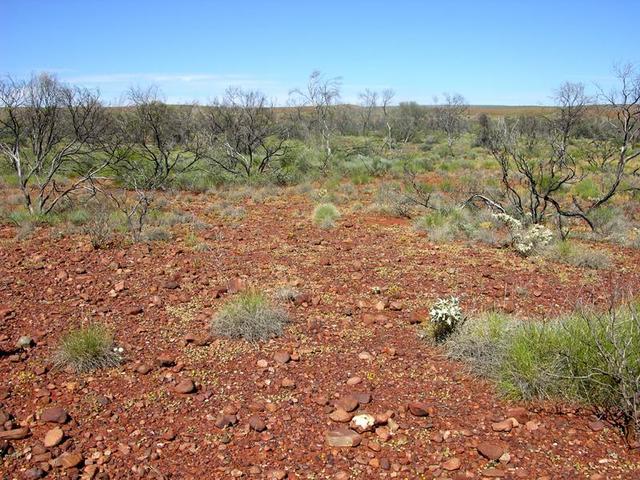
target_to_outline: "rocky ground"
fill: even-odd
[[[211,249],[197,252],[180,234],[171,242],[93,250],[83,235],[56,237],[54,227],[42,229],[30,240],[14,241],[15,227],[0,229],[0,445],[2,478],[212,478],[321,479],[421,478],[623,479],[640,478],[640,451],[629,448],[618,430],[586,410],[568,405],[510,403],[499,397],[492,385],[469,374],[462,365],[447,360],[439,350],[418,337],[419,322],[435,298],[458,294],[466,311],[495,308],[529,317],[550,317],[568,309],[579,299],[605,303],[612,285],[636,288],[640,283],[640,252],[615,247],[615,268],[605,271],[588,271],[537,260],[523,259],[508,251],[463,242],[436,246],[405,222],[349,209],[334,230],[318,230],[309,221],[312,204],[302,196],[277,196],[258,204],[244,200],[245,218],[225,221],[211,213],[205,195],[175,199],[175,207],[195,214],[209,226],[195,232]],[[272,292],[288,284],[300,292],[287,307],[293,320],[284,337],[257,345],[211,337],[207,326],[218,307],[237,290],[250,285]],[[99,320],[112,328],[127,360],[119,367],[81,376],[51,367],[51,357],[61,335],[70,325]],[[34,344],[18,350],[15,344],[21,336],[29,336]]]

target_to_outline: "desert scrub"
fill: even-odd
[[[83,226],[83,232],[88,235],[91,243],[94,249],[98,249],[106,247],[112,239],[115,226],[112,220],[112,214],[104,204],[96,203],[89,206],[89,217]]]
[[[446,341],[444,345],[449,357],[456,360],[467,362],[474,372],[487,377],[494,377],[499,370],[505,350],[505,343],[508,339],[511,331],[520,323],[512,318],[497,312],[487,312],[478,317],[470,319],[462,324]]]
[[[553,261],[569,264],[578,267],[593,269],[606,269],[611,267],[611,259],[609,255],[605,253],[588,247],[583,245],[577,245],[570,241],[566,240],[555,243],[547,250],[545,254],[547,258]]]
[[[441,342],[454,333],[459,326],[464,322],[462,311],[457,297],[451,296],[450,298],[444,299],[438,299],[429,311],[430,321],[427,326],[428,334],[437,342]]]
[[[340,217],[340,213],[337,208],[333,204],[329,203],[325,203],[319,205],[314,209],[312,219],[314,224],[319,227],[327,229],[334,227],[336,222]]]
[[[541,253],[544,248],[550,244],[553,239],[553,235],[551,231],[542,225],[536,224],[526,226],[519,220],[505,213],[498,213],[493,215],[497,221],[503,223],[509,231],[511,236],[511,245],[516,252],[525,257],[535,255]]]
[[[101,368],[106,368],[114,366],[120,363],[122,350],[115,347],[112,334],[105,326],[98,324],[92,324],[85,327],[80,327],[69,331],[62,338],[54,357],[54,364],[61,368],[69,367],[78,373],[90,371]]]
[[[261,340],[266,340],[281,335],[284,328],[289,319],[286,311],[273,305],[263,293],[256,290],[249,290],[240,293],[226,303],[212,320],[211,327],[215,334],[231,338],[241,338],[254,342]]]
[[[466,211],[458,208],[446,208],[446,207],[428,213],[416,219],[413,226],[419,231],[426,232],[430,241],[437,243],[449,242],[458,239],[466,239],[473,235],[475,227]]]
[[[476,372],[495,381],[503,395],[517,400],[550,399],[568,400],[592,406],[607,414],[629,432],[637,432],[640,424],[640,317],[639,304],[633,303],[603,312],[584,308],[566,316],[548,321],[524,321],[498,314],[490,314],[467,320],[443,345],[451,358],[464,361]]]
[[[384,214],[400,218],[410,218],[413,202],[404,194],[400,185],[394,184],[385,183],[381,184],[376,193],[375,209]]]

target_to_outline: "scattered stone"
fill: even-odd
[[[356,447],[360,444],[362,439],[360,435],[352,430],[344,428],[329,431],[326,435],[326,441],[329,446],[336,447]]]
[[[182,379],[174,388],[174,389],[177,393],[184,394],[188,394],[193,393],[196,389],[194,382],[190,379]]]
[[[235,425],[237,423],[237,419],[236,415],[228,414],[221,414],[216,418],[215,422],[215,426],[221,429]]]
[[[489,468],[481,472],[484,477],[495,478],[501,478],[506,476],[506,471],[495,468]]]
[[[295,388],[296,384],[294,380],[288,377],[282,380],[281,385],[284,388]]]
[[[268,366],[268,361],[264,359],[261,359],[257,361],[257,366],[260,368],[267,368]]]
[[[291,359],[291,357],[289,353],[285,351],[279,351],[274,354],[273,358],[276,363],[280,364],[284,364],[288,363]]]
[[[372,431],[376,423],[375,419],[376,418],[369,414],[361,414],[354,416],[351,420],[350,427],[358,433],[362,433]]]
[[[354,376],[349,378],[346,383],[347,385],[354,386],[359,384],[362,382],[362,378],[358,376]]]
[[[163,284],[163,288],[170,290],[174,290],[178,288],[179,286],[179,285],[176,281],[172,280],[168,281],[167,281]]]
[[[520,424],[525,424],[529,419],[529,413],[527,409],[523,407],[514,407],[507,410],[507,414],[505,415],[509,418],[512,417],[516,419]]]
[[[20,440],[25,438],[29,436],[30,432],[28,428],[18,428],[16,429],[12,429],[4,431],[0,431],[0,441],[5,440]]]
[[[605,424],[601,421],[594,421],[588,423],[588,427],[594,432],[598,432],[603,430],[605,428]]]
[[[250,428],[258,432],[263,432],[267,428],[266,424],[263,419],[256,415],[254,415],[249,418],[249,424]]]
[[[274,470],[270,472],[269,477],[270,479],[277,480],[284,480],[287,476],[287,472],[284,470]]]
[[[419,417],[424,417],[429,416],[432,412],[432,408],[427,404],[423,402],[416,401],[408,404],[408,409],[412,415]]]
[[[16,343],[16,347],[19,349],[26,349],[31,347],[35,345],[35,343],[33,339],[29,336],[21,336]]]
[[[162,434],[161,438],[165,441],[172,441],[176,438],[176,434],[174,430],[170,428],[167,431]]]
[[[83,462],[83,458],[81,454],[77,453],[66,453],[59,457],[59,462],[62,467],[66,469],[73,468],[79,466]]]
[[[46,423],[53,423],[64,424],[69,420],[69,416],[63,408],[59,407],[52,407],[44,410],[40,418],[40,420]]]
[[[538,430],[540,426],[540,422],[534,420],[530,420],[526,422],[525,425],[526,430],[530,432]]]
[[[448,471],[454,471],[460,469],[461,465],[461,460],[458,458],[454,457],[442,463],[442,468]]]
[[[373,360],[374,357],[369,352],[365,351],[358,353],[358,357],[360,360],[369,361]]]
[[[37,480],[45,477],[46,476],[46,472],[40,468],[35,467],[29,469],[24,472],[23,477],[26,480]]]
[[[390,310],[395,311],[401,311],[403,308],[402,302],[398,301],[391,301],[389,305]]]
[[[372,398],[371,393],[367,392],[354,392],[352,395],[357,399],[360,405],[368,404],[370,403]]]
[[[359,405],[358,399],[353,395],[347,395],[340,398],[336,403],[336,407],[344,410],[347,412],[351,412],[357,409]]]
[[[325,406],[329,403],[329,399],[327,395],[325,395],[321,394],[314,397],[313,397],[312,401],[316,404],[321,406]]]
[[[477,447],[478,452],[487,459],[495,461],[499,459],[505,452],[504,448],[496,443],[488,442],[481,442]]]
[[[350,421],[353,417],[353,413],[347,412],[343,409],[342,408],[338,408],[332,412],[329,416],[330,419],[335,422],[342,423],[346,423]]]
[[[145,375],[152,371],[153,367],[151,365],[147,364],[140,364],[136,369],[137,372],[143,375]]]
[[[170,367],[175,366],[176,363],[174,358],[166,354],[163,354],[157,358],[158,364],[162,367]]]
[[[138,315],[143,313],[144,311],[143,307],[139,306],[134,306],[129,308],[128,308],[126,312],[127,315]]]
[[[514,423],[513,425],[512,419],[507,419],[500,422],[492,423],[491,427],[493,431],[500,432],[510,432],[514,427]]]
[[[44,438],[43,443],[46,448],[51,448],[56,446],[60,444],[64,438],[64,434],[63,430],[59,427],[55,427],[47,432]]]

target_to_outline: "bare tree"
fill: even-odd
[[[392,148],[392,143],[393,139],[392,134],[392,129],[390,119],[390,106],[393,99],[396,93],[391,89],[383,89],[381,96],[381,102],[383,117],[385,123],[386,129],[386,134],[385,141],[383,147],[388,149]]]
[[[361,109],[360,113],[362,124],[362,135],[366,136],[370,127],[372,126],[372,118],[378,103],[378,92],[367,89],[359,94],[360,104]]]
[[[254,172],[263,173],[271,166],[273,160],[285,155],[288,150],[286,144],[287,130],[275,121],[273,106],[267,102],[265,95],[257,91],[247,91],[237,88],[228,88],[222,102],[216,102],[211,107],[204,109],[204,130],[211,148],[207,156],[208,160],[225,171],[234,175],[242,174],[250,178]]]
[[[169,106],[162,99],[157,89],[152,87],[147,89],[131,89],[128,93],[129,106],[117,114],[117,133],[112,135],[109,148],[119,153],[116,168],[121,183],[126,189],[119,195],[113,191],[107,192],[121,211],[126,215],[130,231],[134,241],[140,241],[147,214],[155,198],[155,191],[166,189],[171,183],[176,174],[183,173],[194,167],[205,155],[205,144],[198,132],[195,116],[195,106]],[[133,200],[126,191],[133,191],[135,194]]]
[[[577,83],[565,82],[556,91],[554,97],[555,102],[558,107],[558,114],[554,117],[550,119],[554,136],[552,145],[560,162],[564,161],[567,154],[567,149],[569,145],[569,139],[577,125],[582,119],[591,100],[586,96],[583,83]]]
[[[25,204],[31,213],[47,214],[52,211],[61,200],[84,189],[94,193],[94,181],[113,159],[109,156],[101,155],[101,137],[109,127],[104,110],[97,94],[88,90],[64,85],[51,75],[41,74],[27,81],[5,80],[0,83],[0,155],[9,162],[16,174]],[[60,180],[63,176],[70,180]]]
[[[618,146],[617,160],[611,162],[601,159],[601,166],[610,165],[603,178],[604,185],[603,192],[598,197],[585,200],[572,196],[568,201],[561,190],[585,178],[590,174],[573,156],[568,148],[571,132],[587,104],[581,88],[571,87],[565,90],[563,95],[558,96],[560,114],[546,137],[526,138],[516,125],[510,127],[503,120],[493,132],[491,151],[501,167],[502,181],[506,196],[518,214],[534,223],[541,223],[550,207],[555,212],[560,232],[564,238],[568,232],[564,228],[563,219],[572,218],[584,221],[592,229],[596,229],[590,215],[617,194],[623,179],[636,176],[640,170],[637,160],[640,156],[640,149],[637,144],[640,133],[640,77],[631,65],[617,69],[619,87],[605,94],[601,89],[600,101],[606,104],[605,115],[616,134],[615,142]],[[601,150],[611,156],[612,149]]]
[[[447,142],[450,152],[454,143],[462,133],[464,125],[464,120],[468,111],[468,105],[464,97],[459,94],[450,95],[449,93],[443,93],[444,102],[439,105],[437,97],[433,100],[436,105],[434,110],[436,126],[446,134],[447,138]]]
[[[332,153],[331,146],[331,138],[333,131],[333,108],[339,99],[340,95],[341,80],[339,77],[329,78],[325,78],[320,71],[313,71],[309,78],[306,89],[293,89],[290,94],[298,99],[298,104],[305,107],[311,107],[314,111],[312,126],[321,136],[326,155],[325,162],[328,160]]]

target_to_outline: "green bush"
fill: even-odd
[[[272,305],[264,294],[255,290],[248,290],[239,294],[227,302],[213,319],[211,327],[215,334],[231,338],[241,338],[250,341],[266,340],[281,335],[284,328],[289,319],[286,311]]]
[[[583,245],[577,245],[567,240],[554,243],[546,252],[546,256],[553,261],[565,263],[578,267],[593,269],[606,269],[611,267],[611,259],[609,255],[605,253],[588,247]]]
[[[574,186],[574,190],[575,194],[581,198],[586,200],[592,198],[596,198],[600,196],[600,190],[596,183],[590,178],[586,178]]]
[[[114,349],[113,335],[103,325],[93,324],[71,330],[63,336],[54,358],[54,363],[59,367],[71,367],[76,373],[85,372],[101,368],[106,368],[114,366],[120,363],[121,359],[120,353]]]
[[[66,220],[72,224],[76,226],[81,226],[85,224],[90,218],[90,213],[85,209],[75,209],[68,211],[65,215]]]
[[[495,313],[468,320],[445,342],[445,349],[451,358],[467,362],[474,371],[495,381],[504,395],[516,399],[556,399],[567,400],[594,406],[609,413],[612,419],[621,420],[623,428],[631,429],[640,427],[640,405],[637,400],[640,389],[640,317],[639,306],[636,302],[603,313],[588,309],[581,309],[569,315],[547,322],[523,321]]]
[[[329,203],[325,203],[317,206],[314,210],[312,219],[314,224],[322,228],[330,228],[334,227],[337,220],[340,216],[340,212],[338,210],[333,204]]]

